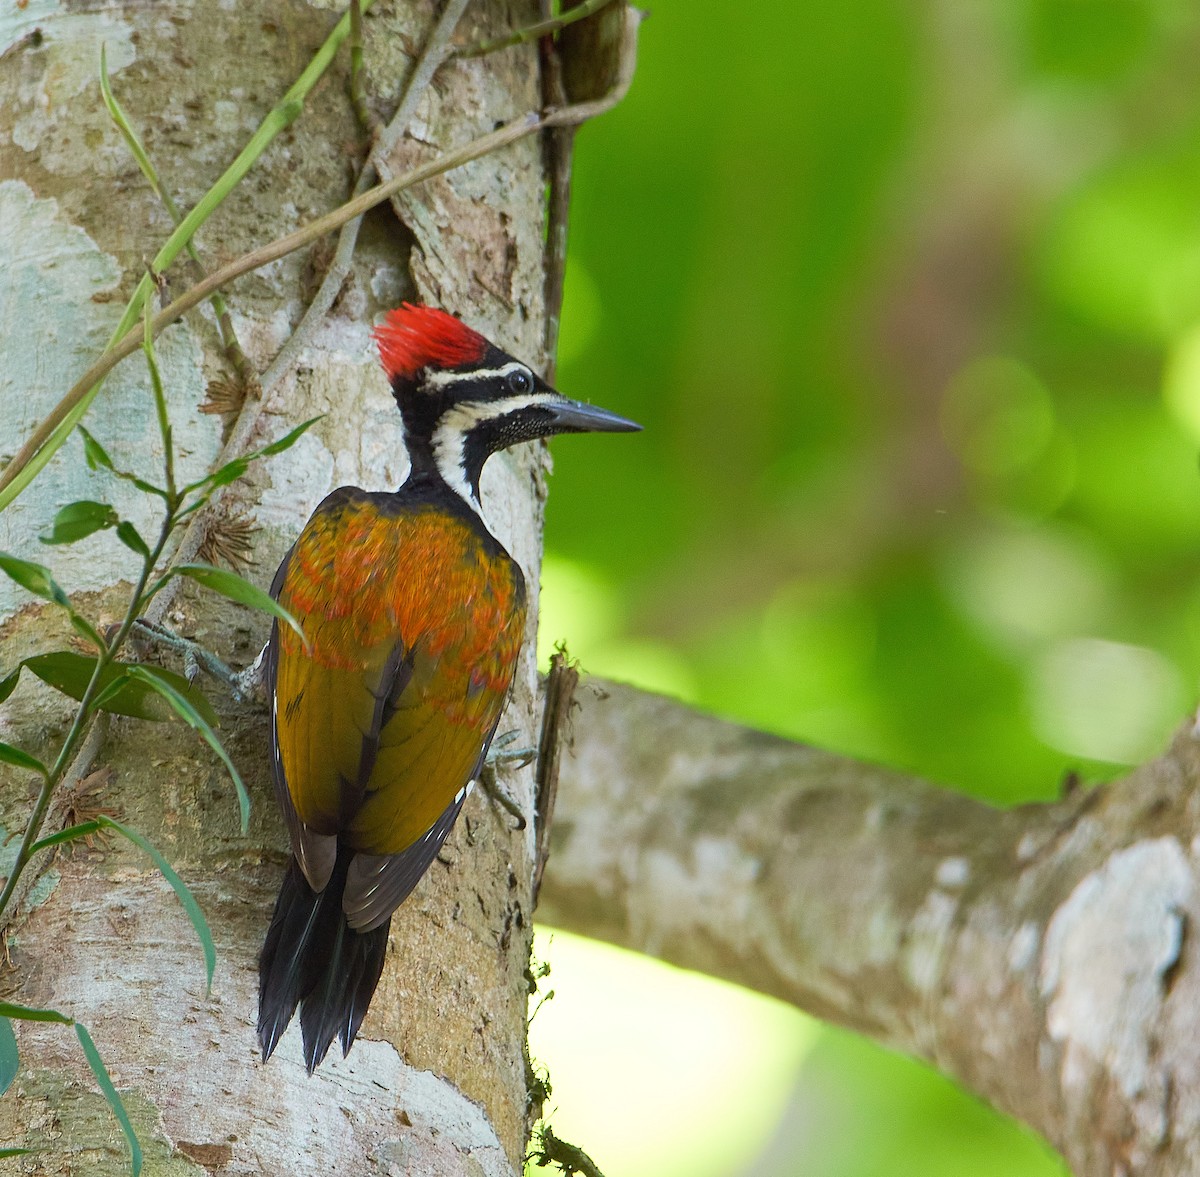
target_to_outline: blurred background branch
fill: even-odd
[[[1167,754],[1117,782],[1089,791],[1071,781],[1062,801],[1002,810],[901,774],[705,716],[669,700],[606,682],[582,687],[572,756],[567,756],[538,916],[560,928],[598,938],[759,991],[927,1061],[1049,1138],[1080,1177],[1118,1173],[1192,1174],[1200,1165],[1200,1090],[1190,1079],[1200,1068],[1200,941],[1188,932],[1200,918],[1200,880],[1190,858],[1191,839],[1200,835],[1200,742],[1183,730]]]
[[[1158,756],[1195,699],[1200,678],[1200,253],[1200,9],[1177,0],[859,0],[834,8],[769,0],[731,12],[720,0],[658,0],[643,30],[638,84],[620,109],[577,135],[558,387],[636,416],[647,431],[614,456],[561,446],[548,506],[541,620],[543,664],[561,638],[587,672],[665,693],[731,721],[946,786],[996,808],[1055,801],[1073,773],[1090,789]],[[556,1129],[585,1145],[606,1173],[658,1177],[1062,1177],[1059,1157],[928,1068],[772,1001],[545,930],[537,945],[557,997],[539,1012],[531,1035],[555,1082]],[[857,912],[855,931],[883,915]]]

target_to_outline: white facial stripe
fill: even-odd
[[[552,404],[561,403],[562,398],[554,394],[542,392],[533,392],[487,401],[465,401],[447,410],[439,420],[435,437],[447,428],[463,434],[484,421],[501,417],[513,412],[542,404]]]
[[[488,380],[503,379],[513,372],[523,372],[532,378],[532,372],[527,366],[517,361],[512,361],[498,368],[459,372],[435,370],[427,372],[423,383],[429,388],[438,388],[455,384]]]
[[[461,430],[448,428],[440,423],[432,438],[432,451],[435,463],[442,478],[483,519],[481,506],[467,478],[464,463],[464,435]]]
[[[557,404],[561,398],[551,393],[534,392],[528,394],[481,402],[464,402],[449,409],[439,420],[431,440],[434,460],[443,479],[483,518],[479,503],[468,481],[465,466],[465,436],[481,422],[503,416],[509,413],[540,404]],[[514,365],[506,365],[505,371],[512,370]],[[515,365],[527,371],[523,365]]]

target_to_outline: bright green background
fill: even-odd
[[[642,420],[642,436],[559,441],[547,533],[545,638],[566,637],[588,670],[670,691],[728,717],[911,770],[1000,803],[1054,796],[1067,770],[1102,779],[1158,749],[1195,699],[1200,667],[1200,108],[1200,22],[1187,0],[800,0],[657,0],[643,31],[639,74],[627,103],[580,133],[560,388]],[[611,962],[580,966],[572,945],[534,1039],[557,1081],[558,1124],[585,1124],[579,1140],[614,1177],[743,1172],[830,1177],[1053,1174],[1057,1168],[1039,1146],[923,1070],[765,1003],[721,996],[674,1039],[646,1045],[643,997],[668,1020],[691,980],[659,969],[628,990],[591,979]],[[679,1077],[658,1079],[650,1134],[678,1153],[622,1148],[622,1068],[671,1064]],[[747,1051],[713,1055],[717,1105],[679,1110],[664,1095],[703,1066],[682,1044],[720,1024],[738,1025]],[[605,1000],[617,1011],[607,1037],[640,1025],[608,1070],[553,1020],[601,1023]],[[747,1169],[770,1126],[745,1125],[786,1105],[787,1142]],[[703,1141],[739,1139],[740,1162]]]

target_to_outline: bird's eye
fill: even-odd
[[[515,369],[507,375],[507,386],[512,393],[519,395],[527,394],[533,390],[533,379],[530,373],[523,369]]]

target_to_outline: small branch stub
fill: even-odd
[[[538,759],[535,775],[535,806],[536,844],[533,898],[536,903],[550,849],[550,831],[552,825],[564,746],[569,747],[571,713],[580,676],[577,664],[569,659],[565,647],[560,647],[552,657],[543,692],[543,710]]]

